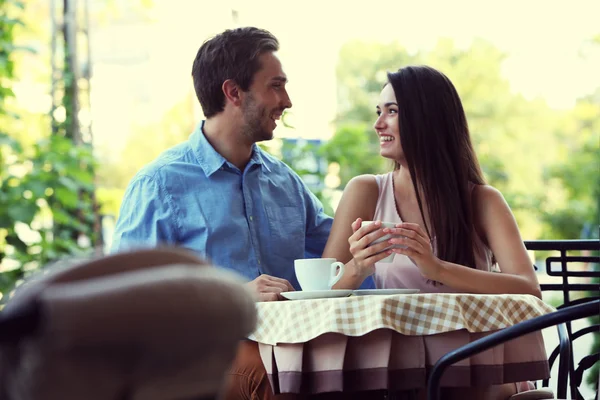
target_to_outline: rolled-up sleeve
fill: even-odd
[[[121,206],[118,220],[115,229],[111,252],[116,252],[130,249],[155,247],[159,245],[173,244],[177,242],[177,234],[178,226],[177,219],[170,196],[155,178],[144,175],[135,178],[129,185],[125,193]]]

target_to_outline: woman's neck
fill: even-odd
[[[399,169],[395,170],[393,173],[394,195],[398,213],[401,219],[406,222],[410,222],[420,224],[424,229],[424,222],[429,221],[428,216],[427,202],[422,189],[420,191],[420,197],[424,215],[421,214],[418,203],[416,192],[407,166],[400,165]]]
[[[410,204],[416,203],[416,194],[411,176],[408,167],[401,165],[398,169],[393,172],[394,178],[395,191],[396,199],[402,202],[406,202]]]

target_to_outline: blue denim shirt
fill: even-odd
[[[112,251],[169,244],[173,244],[190,249],[212,260],[215,265],[233,270],[250,280],[265,274],[287,279],[296,289],[300,289],[294,271],[294,259],[321,257],[332,223],[332,218],[324,214],[321,203],[308,189],[298,175],[285,164],[254,145],[252,156],[243,172],[224,158],[212,147],[203,134],[201,123],[187,141],[164,152],[157,159],[137,173],[130,183],[125,193],[115,231]],[[362,287],[373,287],[372,282]]]

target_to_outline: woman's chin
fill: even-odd
[[[399,158],[397,152],[391,151],[390,152],[391,149],[384,148],[380,148],[380,152],[379,152],[381,156],[387,159],[389,159],[393,161],[397,161]]]

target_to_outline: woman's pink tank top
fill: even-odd
[[[377,288],[405,288],[418,289],[422,292],[457,292],[457,291],[445,285],[439,284],[435,285],[422,276],[418,268],[407,256],[396,254],[391,263],[376,263],[375,281]],[[397,211],[394,198],[394,192],[392,178],[392,172],[382,175],[375,175],[379,189],[379,195],[373,220],[380,220],[384,222],[401,223],[402,221]],[[493,258],[491,250],[484,244],[480,237],[476,233],[474,247],[476,268],[482,270],[491,271],[494,267],[492,263]],[[471,190],[476,186],[473,184]]]

